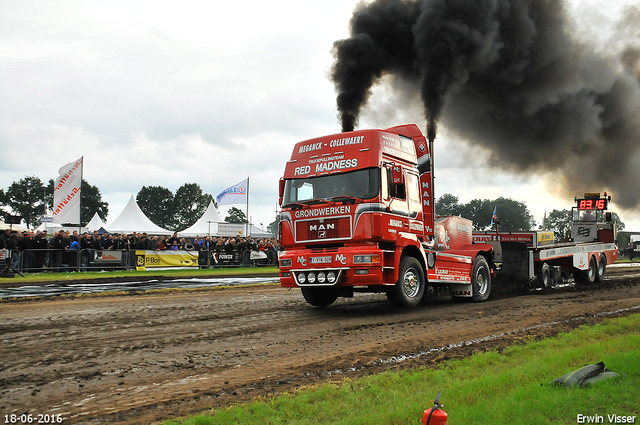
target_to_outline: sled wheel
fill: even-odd
[[[578,270],[574,272],[574,280],[578,283],[591,284],[595,281],[597,273],[597,266],[596,262],[595,257],[592,256],[589,262],[589,266],[587,270]]]
[[[548,264],[544,263],[541,268],[538,274],[537,279],[538,288],[548,288],[551,284],[551,270]]]
[[[603,282],[604,277],[606,273],[607,260],[605,255],[601,254],[599,263],[597,267],[597,272],[595,277],[595,281],[599,283]]]

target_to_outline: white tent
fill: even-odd
[[[95,230],[99,230],[102,227],[106,228],[106,224],[105,223],[99,216],[97,212],[96,212],[90,221],[86,226],[87,231],[92,232]]]
[[[217,235],[218,229],[218,223],[224,223],[224,221],[219,214],[215,207],[215,206],[212,200],[199,220],[190,227],[178,233],[179,236],[184,237],[190,237],[212,235]]]
[[[276,236],[268,232],[264,231],[253,225],[251,225],[250,228],[250,232],[249,236],[252,238],[272,238]]]
[[[4,231],[6,229],[12,229],[12,230],[21,232],[30,230],[27,227],[21,224],[19,225],[10,225],[5,223],[4,220],[0,220],[0,231]]]
[[[153,223],[142,211],[138,205],[133,195],[132,195],[128,203],[120,215],[108,225],[106,226],[106,230],[110,233],[124,233],[129,234],[133,232],[147,233],[153,235],[169,235],[174,232],[162,228]]]

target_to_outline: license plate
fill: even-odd
[[[327,256],[323,257],[311,257],[310,259],[310,263],[313,264],[322,264],[331,263],[332,261],[332,257],[330,256]]]

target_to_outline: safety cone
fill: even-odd
[[[442,392],[438,392],[432,408],[425,410],[423,416],[422,425],[447,425],[447,421],[448,415],[443,409],[442,411],[443,405],[439,401]]]

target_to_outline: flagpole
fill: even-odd
[[[84,156],[82,156],[81,159],[82,166],[81,170],[80,191],[80,203],[79,201],[80,208],[79,215],[78,232],[79,236],[81,235],[82,231],[81,232],[82,222],[81,216],[82,210],[82,185],[84,169]]]
[[[249,211],[249,176],[247,179],[247,194],[246,209],[247,215],[246,213],[247,219],[247,237],[251,236],[250,235],[250,230]]]

